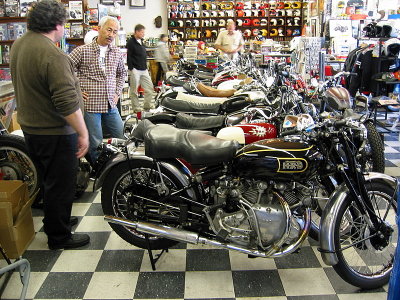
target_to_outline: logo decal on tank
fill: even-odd
[[[294,172],[303,172],[308,169],[308,164],[306,160],[302,158],[278,158],[279,164],[279,168],[277,172],[283,172],[287,173]]]

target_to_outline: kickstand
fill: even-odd
[[[168,248],[164,249],[158,254],[155,255],[155,258],[154,258],[150,243],[149,236],[148,234],[145,234],[145,238],[147,243],[147,247],[150,260],[152,268],[153,271],[157,270],[156,269],[155,265],[156,263],[160,258],[164,252],[168,252]]]

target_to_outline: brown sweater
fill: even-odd
[[[78,80],[74,74],[73,68],[68,56],[61,51],[51,40],[42,34],[28,31],[25,35],[15,41],[11,49],[11,59],[10,66],[17,104],[18,120],[21,126],[22,130],[30,134],[45,135],[63,135],[75,133],[73,129],[63,118],[78,110],[81,107],[83,102]]]

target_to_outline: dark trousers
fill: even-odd
[[[75,193],[78,162],[75,154],[77,150],[77,134],[67,135],[35,135],[24,133],[25,139],[31,159],[35,162],[38,167],[39,176],[42,178],[43,186],[44,231],[47,235],[49,244],[63,243],[71,237],[71,227],[69,223],[72,205]]]
[[[156,79],[156,83],[154,84],[158,85],[158,82],[164,79],[164,73],[165,73],[160,62],[157,62],[158,69],[157,70]]]

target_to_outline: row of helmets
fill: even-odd
[[[280,18],[271,18],[268,23],[268,19],[237,19],[236,22],[237,26],[256,26],[254,27],[263,26],[285,26],[283,25],[290,26],[301,26],[301,21],[300,17],[295,17],[293,18],[286,18],[288,19]],[[223,19],[218,20],[212,19],[207,20],[185,20],[187,21],[179,20],[169,20],[169,27],[199,27],[200,25],[203,27],[218,27],[216,26],[225,27],[227,20]]]
[[[169,11],[169,18],[189,18],[210,17],[235,17],[233,16],[242,17],[255,17],[278,16],[301,16],[301,10],[297,9],[293,10],[249,10],[227,11],[222,10],[218,11],[201,11],[203,12],[193,10],[189,11]]]
[[[251,29],[247,29],[243,31],[243,37],[260,36],[267,37],[267,36],[271,37],[278,36],[284,37],[285,36],[299,36],[301,32],[300,33],[300,29],[285,29],[281,27],[277,28],[273,28],[269,30],[265,29],[256,29],[258,28]],[[184,32],[177,29],[172,30],[172,34],[176,35],[177,37],[184,38],[194,39],[198,38],[199,39],[204,37],[207,38],[216,38],[218,35],[218,30],[208,30],[210,29],[203,30],[199,30],[191,28],[193,29],[188,29]]]
[[[301,3],[300,1],[282,2],[284,1],[276,2],[264,2],[266,3],[258,2],[253,3],[249,2],[238,2],[235,4],[232,2],[217,2],[219,3],[204,1],[201,7],[202,10],[230,10],[234,9],[238,10],[251,9],[299,9],[306,6],[308,2]],[[198,2],[194,2],[189,4],[184,4],[182,3],[170,5],[169,10],[172,11],[177,11],[200,10],[200,4]]]

